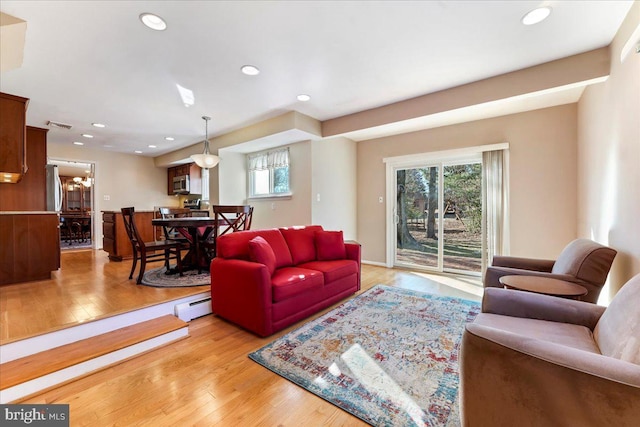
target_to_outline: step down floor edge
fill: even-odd
[[[138,341],[132,340],[131,335],[126,332],[121,345],[113,344],[110,350],[90,351],[87,357],[75,357],[76,361],[64,367],[46,372],[36,376],[27,374],[24,381],[10,385],[0,391],[0,404],[10,403],[105,368],[172,342],[188,337],[188,324],[172,316],[163,316],[163,318],[156,319],[127,327],[131,334],[135,334],[138,326],[143,328],[156,320],[170,317],[174,319],[164,319],[165,325],[154,333],[148,330]],[[91,340],[104,340],[105,336],[122,333],[118,330],[46,351],[29,357],[42,356],[46,353],[53,354],[64,354],[65,350],[73,346],[84,345],[90,348]],[[174,325],[167,328],[167,322]],[[14,362],[8,362],[6,365]]]

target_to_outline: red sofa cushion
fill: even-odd
[[[273,302],[279,302],[314,289],[322,289],[324,281],[322,272],[295,267],[286,267],[276,270],[272,278]]]
[[[343,231],[317,231],[315,234],[315,241],[317,253],[317,260],[322,261],[344,259],[346,258],[346,250],[343,237]]]
[[[302,264],[298,267],[322,272],[324,276],[324,280],[325,284],[330,284],[330,283],[347,276],[358,273],[358,263],[353,260],[342,259],[344,260],[322,261],[315,261]]]
[[[288,245],[293,261],[293,265],[297,265],[306,262],[316,260],[315,232],[324,230],[318,225],[310,225],[308,226],[279,228]]]
[[[263,230],[249,230],[226,234],[218,238],[216,242],[216,255],[223,258],[233,258],[246,260],[250,260],[248,242],[256,236],[261,236],[269,243],[275,255],[276,261],[275,267],[278,268],[292,265],[292,257],[284,237],[278,229],[267,229]]]
[[[249,255],[251,261],[260,263],[265,265],[272,276],[276,268],[276,257],[274,251],[266,240],[260,236],[256,236],[248,242],[249,248]]]

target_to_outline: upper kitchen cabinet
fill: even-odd
[[[0,184],[0,211],[26,211],[30,212],[47,210],[46,195],[46,174],[47,152],[47,135],[48,129],[39,128],[28,126],[26,131],[27,135],[27,156],[26,161],[29,165],[29,169],[18,183],[14,184]],[[0,143],[0,159],[4,159],[4,153],[5,145]],[[2,125],[0,127],[4,128],[4,117],[2,117]]]
[[[202,192],[201,168],[194,163],[189,163],[187,164],[179,165],[174,167],[168,168],[168,195],[185,194],[201,194]],[[188,191],[184,189],[185,187],[185,177],[187,178],[188,184]]]
[[[0,183],[15,183],[19,182],[27,171],[27,146],[26,123],[26,111],[29,99],[0,92]]]

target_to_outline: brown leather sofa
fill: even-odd
[[[524,275],[554,278],[578,284],[585,287],[589,293],[582,297],[582,301],[596,303],[601,290],[605,282],[617,251],[613,249],[587,239],[576,239],[566,246],[556,260],[550,260],[502,256],[494,256],[491,266],[486,269],[483,283],[485,287],[504,287],[499,281],[500,277],[508,275]]]
[[[504,289],[486,288],[482,304],[482,311],[473,322],[466,325],[462,340],[460,356],[460,402],[462,426],[599,426],[637,426],[640,419],[640,304],[640,274],[625,284],[607,307],[549,296]]]

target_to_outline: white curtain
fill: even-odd
[[[486,240],[482,243],[484,253],[482,269],[483,273],[495,255],[509,255],[509,226],[508,209],[509,201],[508,196],[509,192],[508,183],[508,150],[487,151],[483,152],[483,174],[482,178],[483,192],[483,208],[484,216],[483,225],[485,229]]]
[[[210,174],[210,169],[202,169],[201,172],[201,181],[202,189],[201,187],[202,192],[201,197],[202,195],[202,200],[207,201],[209,201],[210,195],[210,184],[209,180]]]
[[[251,154],[248,156],[249,166],[249,171],[254,171],[267,170],[273,168],[279,168],[289,166],[289,149],[285,148],[261,153]]]

